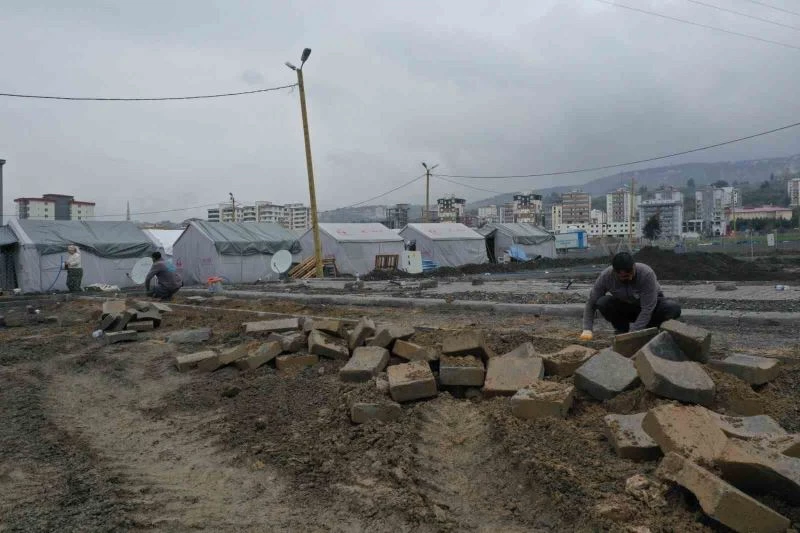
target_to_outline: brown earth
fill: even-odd
[[[0,331],[0,531],[102,530],[235,531],[626,531],[629,526],[647,526],[653,531],[723,531],[700,512],[694,498],[681,489],[651,488],[651,494],[626,490],[626,479],[638,474],[652,478],[656,463],[637,463],[617,458],[603,434],[603,416],[608,413],[635,413],[664,402],[639,388],[602,404],[579,395],[567,420],[522,421],[511,416],[509,398],[464,400],[442,391],[436,399],[403,405],[403,415],[396,423],[353,425],[347,416],[351,402],[387,399],[374,384],[341,384],[336,373],[344,362],[327,360],[299,372],[283,373],[268,365],[245,373],[229,367],[213,373],[177,373],[172,362],[176,353],[190,353],[194,348],[164,343],[165,333],[180,328],[210,326],[214,330],[209,346],[232,346],[248,340],[239,327],[254,314],[220,309],[202,309],[176,306],[159,331],[141,334],[137,343],[103,346],[89,338],[92,323],[65,327],[37,325]],[[370,314],[378,321],[423,327],[411,341],[435,347],[447,332],[478,328],[485,330],[490,347],[500,355],[529,340],[541,352],[553,352],[573,343],[578,324],[543,318],[402,309],[376,309]],[[777,328],[751,333],[729,330],[715,331],[715,358],[731,348],[779,356],[788,362],[779,379],[755,391],[732,377],[711,373],[721,390],[715,410],[729,412],[734,400],[762,400],[766,410],[789,431],[800,431],[796,394],[800,385],[800,339]],[[358,319],[363,309],[230,299],[213,302],[214,307]],[[92,302],[76,302],[44,311],[90,320],[98,306]],[[765,501],[799,523],[800,510],[769,496]],[[608,336],[601,332],[593,347],[608,345]]]

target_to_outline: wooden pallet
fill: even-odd
[[[316,263],[314,257],[310,257],[289,270],[288,274],[293,279],[307,279],[316,277]],[[335,263],[335,258],[323,258],[323,270],[326,267],[332,268],[335,276],[338,276],[338,270]]]
[[[399,262],[399,255],[395,254],[387,254],[383,255],[375,255],[375,270],[396,270]]]

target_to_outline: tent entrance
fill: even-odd
[[[11,290],[17,287],[14,257],[17,251],[17,245],[12,245],[8,246],[0,247],[0,289]]]
[[[485,238],[487,255],[490,263],[498,263],[497,259],[495,255],[495,237],[496,233],[494,232]]]

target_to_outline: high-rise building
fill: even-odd
[[[499,222],[499,213],[497,205],[488,205],[490,206],[478,207],[478,223],[479,225],[495,223]]]
[[[466,200],[452,195],[449,197],[441,198],[437,199],[438,220],[441,222],[446,222],[453,223],[462,222],[466,205]]]
[[[592,209],[590,215],[590,220],[591,224],[607,224],[607,216],[605,211],[597,209]]]
[[[236,205],[235,209],[230,202],[220,203],[218,207],[207,209],[209,222],[257,222],[278,224],[288,229],[299,231],[307,230],[311,227],[310,218],[310,209],[301,203],[281,205],[266,201],[258,201],[251,205]]]
[[[733,187],[709,187],[695,192],[695,219],[691,220],[689,225],[696,231],[710,235],[726,235],[730,229],[726,218],[726,212],[741,206],[739,190]]]
[[[660,222],[660,238],[679,238],[683,231],[683,201],[653,199],[644,201],[640,204],[639,211],[639,226],[643,232],[648,221],[655,216]]]
[[[631,197],[630,188],[626,186],[618,189],[606,195],[606,211],[608,223],[628,223],[631,216]],[[634,195],[633,200],[633,217],[634,221],[638,219],[638,210],[642,199],[641,195]]]
[[[17,215],[19,219],[60,220],[86,220],[94,218],[95,202],[76,201],[73,196],[56,194],[46,194],[39,198],[18,198],[14,200],[17,205]]]
[[[500,223],[514,223],[514,211],[516,204],[513,202],[508,202],[499,208],[499,213]]]
[[[800,178],[794,178],[787,181],[787,185],[788,195],[790,199],[790,207],[800,207]]]
[[[591,197],[589,194],[579,190],[566,193],[562,193],[561,197],[562,213],[562,224],[584,224],[590,222],[591,202]]]
[[[397,204],[393,207],[388,207],[386,210],[386,226],[391,229],[403,229],[409,222],[409,218],[410,204]]]
[[[563,222],[563,210],[561,204],[553,204],[551,207],[551,220],[550,227],[551,231],[557,231],[561,226]]]
[[[513,199],[514,205],[514,222],[540,225],[544,224],[542,196],[531,192],[522,192],[514,195]]]

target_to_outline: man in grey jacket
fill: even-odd
[[[616,335],[658,326],[667,320],[679,318],[681,314],[681,308],[677,302],[664,298],[655,273],[650,267],[642,263],[635,263],[631,255],[625,251],[615,255],[612,260],[612,265],[603,271],[595,282],[584,310],[582,340],[591,340],[596,309],[614,327]]]
[[[159,252],[154,252],[151,256],[153,260],[153,264],[145,279],[145,285],[146,293],[151,296],[163,300],[169,300],[183,285],[182,279],[173,266],[166,263]],[[153,277],[156,277],[158,283],[153,287],[152,292],[150,287]]]

